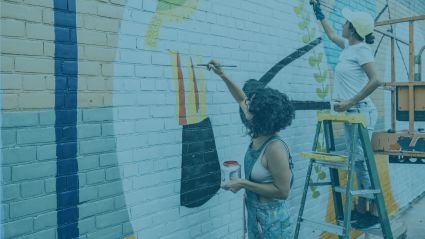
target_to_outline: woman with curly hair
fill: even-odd
[[[295,116],[295,111],[288,97],[277,90],[265,87],[260,82],[250,79],[244,86],[245,93],[235,83],[226,76],[218,62],[210,61],[207,68],[213,71],[222,78],[230,92],[240,107],[243,113],[242,120],[251,138],[251,143],[248,148],[244,160],[245,179],[233,179],[222,188],[235,193],[244,188],[246,192],[245,199],[248,215],[248,238],[252,239],[257,238],[265,239],[292,238],[291,231],[290,215],[285,201],[288,197],[293,179],[292,164],[288,146],[277,134],[291,124]]]

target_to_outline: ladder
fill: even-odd
[[[299,234],[300,228],[303,223],[316,225],[322,230],[337,235],[341,239],[349,239],[351,227],[350,223],[352,198],[354,196],[374,199],[379,215],[379,219],[383,237],[386,239],[392,239],[393,237],[388,216],[386,210],[372,148],[367,128],[367,122],[362,115],[338,115],[326,113],[318,113],[318,119],[312,152],[306,153],[301,153],[301,157],[310,158],[301,204],[299,211],[294,238],[297,239]],[[332,224],[311,219],[304,217],[303,213],[309,186],[332,186],[332,191],[336,220],[337,224]],[[367,190],[353,190],[354,155],[355,145],[358,141],[358,137],[360,138],[371,183],[371,189]],[[332,154],[331,151],[335,151],[335,145],[332,124],[334,122],[345,123],[352,124],[353,130],[350,136],[353,140],[350,146],[348,156]],[[330,174],[330,182],[316,182],[310,181],[313,165],[318,165],[329,168]],[[322,125],[323,125],[326,149],[326,152],[317,152],[317,148],[319,136]],[[348,179],[346,186],[340,185],[338,170],[346,170]],[[343,192],[346,195],[345,206],[343,206],[342,197]]]

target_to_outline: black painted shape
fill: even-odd
[[[414,147],[409,146],[411,141],[411,137],[408,137],[402,136],[398,138],[397,142],[400,146],[402,151],[423,152],[425,152],[425,139],[422,138],[418,139]],[[414,158],[407,156],[400,156],[390,155],[389,158],[389,162],[392,163],[413,164],[425,164],[425,158],[420,157],[416,158]]]
[[[288,56],[283,59],[276,64],[266,73],[258,80],[263,83],[265,84],[263,85],[267,85],[276,75],[279,71],[292,62],[302,56],[306,53],[308,52],[316,46],[321,43],[322,39],[320,36],[313,41],[306,45],[300,48],[299,48]]]
[[[406,164],[425,164],[425,157],[412,158],[412,157],[407,156],[403,156],[389,155],[389,163]]]
[[[414,150],[414,147],[410,147],[409,144],[410,146],[411,138],[409,137],[399,137],[397,141],[398,145],[399,144],[401,148],[401,150],[410,151]]]
[[[293,100],[291,101],[296,111],[297,110],[321,110],[330,109],[330,102],[316,101],[295,101]]]
[[[56,183],[57,203],[57,235],[58,239],[78,238],[79,234],[78,222],[79,218],[79,184],[77,154],[77,101],[78,79],[78,55],[76,25],[76,0],[54,0],[54,21],[55,43],[55,127],[57,167]]]
[[[321,43],[322,39],[319,37],[310,43],[298,49],[286,57],[276,64],[264,75],[258,81],[254,79],[250,79],[243,85],[243,90],[249,99],[258,88],[265,87],[274,77],[279,71],[289,64],[303,55],[308,52],[316,46]],[[330,103],[322,101],[292,101],[296,110],[319,110],[330,109]],[[245,121],[245,117],[243,117],[243,113],[240,109],[240,115],[243,122]]]
[[[401,150],[406,151],[414,151],[425,152],[425,139],[422,138],[418,139],[414,147],[409,146],[411,141],[411,137],[399,137],[397,141],[401,148]]]
[[[183,126],[182,139],[182,174],[180,200],[181,205],[191,208],[201,206],[214,196],[220,188],[221,178],[220,164],[218,158],[212,126],[209,118],[207,118],[199,123]]]

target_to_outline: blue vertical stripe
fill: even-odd
[[[77,101],[78,79],[78,55],[76,25],[76,0],[54,0],[54,18],[55,40],[55,122],[56,145],[57,165],[56,187],[57,197],[57,207],[58,239],[64,239],[79,238],[78,222],[79,214],[78,208],[79,198],[79,185],[77,156]]]

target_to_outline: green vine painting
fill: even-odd
[[[321,64],[324,58],[324,54],[322,52],[318,53],[314,49],[311,55],[308,59],[309,65],[317,71],[313,75],[314,80],[320,85],[316,89],[316,94],[321,100],[325,100],[329,94],[328,71],[321,68]],[[293,8],[294,13],[302,20],[298,24],[298,28],[304,32],[302,39],[303,43],[307,44],[315,39],[316,32],[316,28],[310,26],[311,20],[311,12],[306,9],[306,5],[304,0],[299,0],[299,5]],[[316,181],[318,181],[326,179],[326,174],[321,167],[317,165],[313,167],[316,174]],[[316,150],[322,152],[326,151],[324,144],[324,140],[323,127],[320,132],[321,138],[320,142],[318,142]],[[320,196],[320,192],[318,191],[316,186],[309,186],[312,193],[312,198],[317,198]]]

